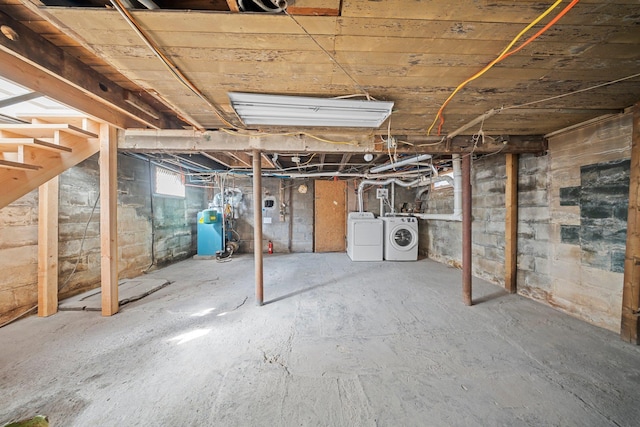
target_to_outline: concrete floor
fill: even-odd
[[[459,271],[428,260],[405,263],[353,263],[343,253],[276,255],[265,257],[265,306],[257,308],[254,298],[253,258],[243,254],[226,263],[189,260],[149,274],[176,282],[124,308],[113,318],[103,318],[94,312],[64,312],[46,319],[31,317],[0,329],[0,424],[40,414],[48,415],[52,426],[425,426],[516,425],[637,426],[640,419],[640,348],[621,342],[616,334],[594,327],[528,299],[503,293],[499,287],[474,279],[474,307],[462,306]]]

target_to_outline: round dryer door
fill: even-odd
[[[417,244],[418,238],[416,231],[403,225],[400,225],[395,227],[389,237],[394,248],[398,250],[406,251],[410,250]]]

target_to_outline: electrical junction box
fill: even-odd
[[[376,189],[376,198],[379,199],[387,199],[388,197],[388,189],[386,188],[380,188]]]

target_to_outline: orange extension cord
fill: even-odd
[[[499,56],[477,73],[460,84],[452,93],[441,106],[438,111],[436,117],[427,131],[427,135],[430,135],[431,131],[438,120],[440,120],[438,128],[438,135],[440,135],[442,127],[444,123],[443,111],[455,95],[470,82],[481,76],[485,73],[497,63],[519,51],[536,39],[551,27],[579,2],[579,0],[574,0],[546,25],[522,44],[518,47],[510,51],[509,50],[522,36],[526,32],[546,16],[560,4],[563,0],[558,0],[544,12],[533,21],[523,30],[519,33],[503,51]]]

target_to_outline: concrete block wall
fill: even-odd
[[[2,273],[0,277],[0,324],[32,307],[37,300],[37,286],[34,286],[34,277],[37,281],[37,245],[38,233],[37,229],[38,219],[38,192],[36,191],[28,194],[8,206],[0,210],[0,269]]]
[[[626,234],[626,221],[628,205],[629,163],[632,131],[632,114],[624,114],[551,137],[549,143],[549,181],[548,185],[550,226],[549,240],[551,249],[549,266],[550,282],[547,287],[531,286],[522,290],[584,320],[617,332],[620,327],[623,278],[623,263]]]
[[[160,265],[185,258],[195,253],[195,242],[196,213],[205,203],[204,191],[200,188],[187,188],[187,199],[182,199],[153,196],[154,216],[151,209],[150,169],[148,163],[128,156],[118,155],[118,266],[120,279],[138,276],[152,264],[152,242],[156,253],[155,262]],[[99,228],[100,206],[96,201],[99,196],[99,177],[98,154],[60,175],[59,218],[59,299],[100,286],[100,247]],[[0,275],[0,324],[37,305],[37,244],[38,190],[34,191],[19,200],[0,210],[0,266],[6,274]]]
[[[59,293],[60,299],[94,287],[100,282],[100,234],[99,230],[100,218],[99,183],[99,175],[98,154],[90,158],[60,175],[59,180],[60,191],[59,198]]]
[[[290,179],[268,178],[264,177],[262,181],[262,198],[272,197],[275,201],[274,209],[263,209],[263,251],[267,250],[268,240],[272,241],[275,253],[302,252],[313,252],[314,196],[314,189],[313,180],[307,179]],[[253,185],[251,177],[236,177],[226,179],[225,188],[234,187],[240,189],[243,195],[239,216],[236,220],[234,228],[240,237],[240,252],[253,253],[254,241],[253,237],[254,219]],[[284,201],[286,207],[281,217],[281,205]],[[271,222],[267,222],[264,218],[270,218]]]
[[[505,200],[504,196],[506,176],[505,156],[499,154],[473,160],[471,177],[472,189],[472,271],[473,275],[500,285],[504,285],[505,208]],[[460,268],[462,255],[462,231],[461,222],[436,220],[420,220],[420,252],[432,259]],[[432,190],[425,207],[425,213],[446,214],[453,212],[453,187]]]
[[[619,332],[628,198],[629,165],[632,125],[630,114],[624,114],[550,137],[548,154],[541,156],[528,154],[519,156],[518,258],[517,265],[518,293],[553,306],[593,324]],[[500,285],[504,285],[504,217],[505,155],[495,155],[475,160],[472,167],[473,229],[473,275]],[[420,251],[431,258],[455,266],[461,266],[461,224],[444,221],[420,221]],[[437,189],[430,195],[427,213],[451,213],[453,202],[452,193]]]
[[[519,293],[538,298],[548,291],[551,281],[549,265],[551,255],[550,236],[550,218],[548,185],[549,181],[549,155],[524,154],[519,156],[518,185],[518,237],[517,278]]]
[[[505,193],[506,169],[504,156],[499,154],[481,158],[472,161],[472,253],[472,271],[474,275],[497,284],[504,284],[505,211]]]
[[[383,187],[374,185],[368,185],[364,187],[363,194],[363,210],[366,212],[373,212],[377,217],[380,213],[380,200],[376,198],[376,188],[385,188],[389,190],[389,203],[391,203],[391,198],[392,186],[389,184]],[[417,188],[411,188],[403,187],[399,185],[395,185],[394,209],[396,213],[400,213],[404,203],[411,209],[415,204]],[[353,212],[358,211],[357,190],[361,180],[351,180],[348,184],[348,211]],[[391,210],[391,205],[384,204],[384,213],[389,214]],[[406,182],[411,180],[402,180]]]
[[[461,229],[461,223],[454,221],[428,220],[419,220],[419,253],[422,255],[457,268],[461,267],[462,242]],[[453,187],[444,187],[446,188],[432,189],[425,199],[422,206],[424,213],[437,214],[449,214],[453,212],[454,204],[454,194]]]

